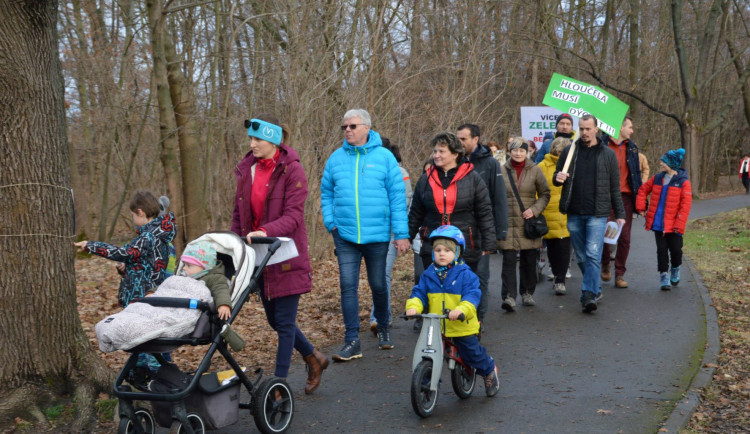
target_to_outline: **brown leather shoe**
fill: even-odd
[[[627,281],[625,281],[624,276],[620,275],[616,275],[615,280],[615,287],[620,288],[627,288],[628,286]]]
[[[610,281],[611,277],[611,272],[609,269],[609,267],[605,268],[607,269],[603,268],[601,270],[601,280],[606,282]]]
[[[323,371],[324,370],[329,366],[329,360],[326,355],[315,349],[313,352],[313,354],[320,364]]]
[[[327,368],[329,363],[328,358],[317,350],[314,350],[313,353],[303,358],[307,366],[308,376],[304,390],[307,395],[311,394],[320,384],[322,376],[322,371]]]

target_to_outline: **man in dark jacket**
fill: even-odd
[[[486,185],[488,190],[492,207],[496,238],[500,240],[506,239],[508,227],[508,214],[506,190],[500,165],[493,155],[492,151],[486,146],[480,143],[480,129],[478,125],[466,123],[458,127],[457,136],[464,148],[468,160],[474,165],[474,169],[480,176]],[[481,323],[487,311],[489,302],[488,297],[489,293],[488,286],[490,274],[489,267],[489,256],[484,255],[480,258],[477,268],[477,274],[480,280],[481,298],[477,311],[477,316]]]
[[[549,153],[551,144],[554,138],[560,137],[569,138],[572,142],[574,135],[572,117],[568,113],[563,113],[556,118],[556,131],[552,137],[546,138],[534,156],[534,162],[537,164],[541,163],[544,159],[545,155]]]
[[[574,143],[575,148],[567,173],[563,168],[573,145],[566,147],[560,155],[552,182],[557,186],[563,186],[560,202],[560,212],[568,215],[567,226],[571,236],[571,242],[583,275],[581,301],[583,311],[589,313],[597,310],[597,301],[600,297],[600,262],[607,219],[612,208],[618,224],[623,225],[625,221],[625,213],[620,193],[619,174],[617,159],[613,151],[604,145],[598,135],[598,120],[588,113],[579,119],[580,138]]]
[[[627,282],[624,278],[630,246],[631,229],[636,197],[642,183],[640,165],[637,145],[630,139],[633,132],[633,124],[631,116],[626,116],[621,127],[619,141],[605,134],[602,138],[603,143],[615,152],[620,173],[620,190],[625,212],[625,223],[622,227],[620,235],[617,241],[615,261],[615,286],[619,288],[627,288]],[[611,278],[610,265],[611,260],[609,244],[604,244],[601,263],[601,279],[608,282]],[[610,213],[610,220],[615,214]]]

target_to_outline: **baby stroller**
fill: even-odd
[[[274,377],[263,379],[262,369],[256,369],[252,379],[248,377],[227,348],[227,340],[234,349],[241,348],[245,343],[229,328],[252,293],[260,292],[257,283],[263,269],[282,244],[280,239],[262,237],[252,238],[252,246],[232,232],[208,232],[189,244],[207,240],[215,246],[218,260],[223,261],[230,284],[232,305],[231,316],[226,322],[219,320],[215,304],[193,299],[158,297],[146,297],[136,301],[162,307],[198,309],[202,312],[194,330],[190,335],[178,338],[156,338],[128,350],[131,354],[115,381],[114,394],[119,400],[120,421],[117,433],[154,433],[156,425],[170,428],[170,432],[193,434],[221,428],[237,421],[240,408],[250,410],[260,431],[266,433],[279,433],[287,430],[293,418],[294,400],[290,387],[284,379]],[[183,373],[173,364],[167,363],[161,353],[169,352],[183,345],[210,345],[197,369],[191,374]],[[148,384],[139,382],[128,381],[129,385],[123,383],[130,379],[140,353],[152,354],[162,365]],[[218,351],[233,369],[224,373],[209,372],[212,357]],[[250,403],[240,403],[239,398],[242,385],[250,395]],[[134,406],[135,400],[152,402],[153,414],[146,408]],[[183,269],[181,263],[176,271]]]

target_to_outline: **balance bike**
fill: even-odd
[[[422,418],[430,417],[436,406],[442,370],[442,360],[446,361],[451,372],[451,381],[454,392],[462,399],[470,397],[474,390],[476,379],[476,372],[461,359],[457,348],[451,338],[444,337],[443,320],[448,319],[449,309],[444,309],[444,314],[427,314],[403,315],[404,320],[423,318],[422,329],[415,348],[412,365],[411,396],[411,401],[414,411]],[[457,320],[464,321],[463,314]]]

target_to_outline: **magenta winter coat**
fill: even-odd
[[[304,221],[304,207],[308,192],[306,176],[296,151],[282,143],[280,147],[279,159],[269,181],[268,191],[261,220],[261,227],[266,230],[267,235],[273,237],[288,237],[294,240],[299,256],[284,262],[268,266],[263,271],[264,290],[267,298],[271,299],[310,292],[312,286],[307,237]],[[250,205],[250,198],[252,185],[251,168],[257,161],[250,151],[234,169],[238,182],[231,231],[244,238],[251,231],[252,213]]]

